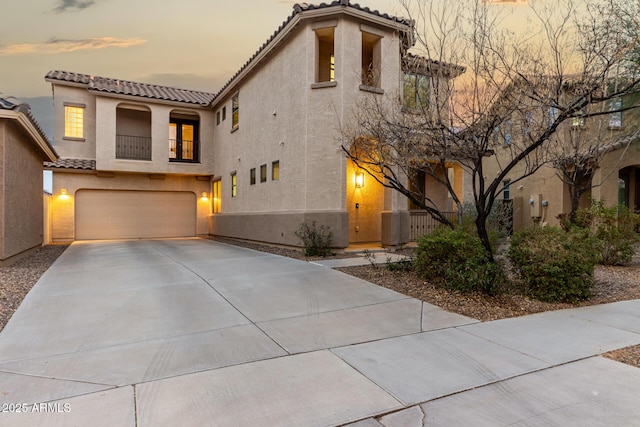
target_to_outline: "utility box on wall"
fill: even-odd
[[[534,194],[536,195],[531,195],[529,200],[530,208],[530,213],[532,218],[540,218],[542,215],[542,195],[540,194]]]

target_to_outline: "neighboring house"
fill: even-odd
[[[353,243],[368,242],[396,245],[409,241],[409,212],[406,197],[363,176],[341,153],[336,136],[340,124],[348,118],[357,100],[364,95],[403,98],[403,58],[413,43],[413,22],[383,14],[344,0],[318,5],[294,5],[294,12],[217,94],[206,93],[52,70],[46,77],[54,90],[55,142],[62,159],[46,166],[53,171],[54,194],[52,240],[171,237],[208,234],[287,245],[300,245],[295,233],[302,223],[316,222],[331,228],[334,247],[343,248]]]
[[[44,232],[43,222],[43,161],[55,161],[58,156],[30,111],[29,106],[25,104],[17,104],[0,97],[0,266],[12,264],[29,251],[42,245]]]
[[[563,168],[569,175],[576,171],[583,174],[584,193],[576,200],[580,208],[591,206],[591,201],[604,201],[606,205],[624,204],[633,210],[640,211],[640,111],[633,109],[608,114],[611,109],[627,108],[638,103],[639,94],[632,94],[601,104],[591,105],[589,113],[602,113],[591,117],[576,117],[563,122],[552,137],[542,156],[547,158],[547,163],[533,174],[523,179],[518,180],[526,166],[526,162],[516,168],[504,179],[501,198],[513,206],[513,230],[537,224],[559,225],[559,217],[571,213],[572,197],[569,187],[562,177]],[[550,123],[558,114],[557,108],[544,106],[523,114],[519,111],[519,116],[503,122],[494,137],[502,142],[502,146],[496,149],[496,155],[487,159],[485,170],[488,177],[497,174],[496,161],[504,163],[512,145],[517,143],[531,131],[532,122]],[[589,176],[592,180],[588,186]]]

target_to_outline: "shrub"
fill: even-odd
[[[556,227],[533,227],[514,234],[507,256],[513,268],[523,280],[528,293],[539,300],[553,302],[571,302],[589,297],[594,282],[593,273],[599,257],[597,247],[587,231],[577,228],[573,228],[566,232]]]
[[[305,249],[305,256],[320,256],[325,257],[329,255],[333,236],[330,228],[323,225],[319,226],[316,225],[316,221],[313,221],[310,227],[307,223],[302,223],[299,228],[294,234],[299,238]]]
[[[590,227],[592,235],[596,238],[601,254],[600,263],[607,265],[619,265],[628,264],[631,260],[635,252],[634,244],[638,241],[638,237],[635,231],[636,226],[639,222],[639,216],[633,213],[624,205],[609,207],[605,207],[602,202],[594,202],[590,208],[578,212],[578,216],[581,217],[581,222]]]
[[[461,228],[453,229],[445,228],[424,236],[419,239],[415,254],[414,265],[417,274],[432,283],[453,290],[465,292],[478,291],[488,294],[497,294],[504,283],[505,276],[501,266],[491,261],[479,238]]]

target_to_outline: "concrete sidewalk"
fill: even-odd
[[[206,240],[177,239],[149,241],[75,242],[42,277],[0,335],[0,425],[124,425],[151,426],[252,425],[330,426],[352,424],[360,426],[450,425],[640,425],[640,370],[597,356],[604,352],[640,343],[640,300],[481,323],[321,266]]]

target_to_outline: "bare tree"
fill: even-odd
[[[452,163],[461,166],[471,178],[477,232],[492,261],[492,252],[487,225],[490,213],[507,177],[517,176],[510,185],[534,173],[558,156],[556,132],[575,118],[584,119],[604,113],[590,106],[602,105],[639,89],[640,81],[634,77],[622,79],[613,91],[608,84],[613,71],[633,48],[628,39],[620,38],[609,24],[593,19],[596,12],[617,7],[613,0],[586,0],[578,3],[568,0],[547,7],[535,3],[531,6],[535,19],[529,21],[527,34],[518,34],[503,27],[504,8],[477,0],[421,1],[399,0],[405,12],[416,21],[416,55],[406,55],[404,70],[410,74],[427,76],[431,82],[426,99],[412,98],[418,89],[407,88],[397,96],[366,96],[354,109],[353,120],[343,125],[341,131],[342,148],[348,157],[386,186],[397,190],[445,224],[453,226],[452,222],[441,214],[440,210],[411,178],[422,174],[430,177],[447,191],[460,211],[461,201],[448,175],[441,170]],[[404,100],[402,108],[397,98]]]

